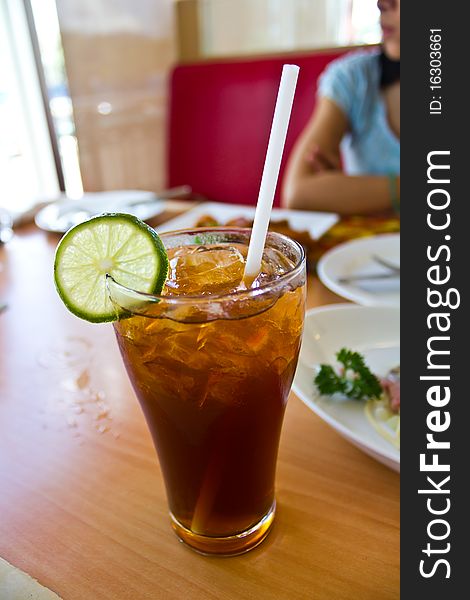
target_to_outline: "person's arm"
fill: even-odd
[[[347,176],[340,169],[340,142],[349,129],[348,121],[342,110],[332,101],[325,97],[320,97],[311,120],[297,141],[291,154],[283,181],[282,198],[283,205],[289,208],[306,209],[337,212],[343,215],[379,212],[391,210],[392,204],[390,180],[385,176]],[[399,191],[399,179],[396,180],[397,192]]]

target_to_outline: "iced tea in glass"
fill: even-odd
[[[243,283],[244,264],[251,230],[211,229],[165,234],[161,236],[169,255],[170,271],[161,296],[151,296],[132,291],[108,278],[108,288],[114,304],[125,311],[114,325],[122,357],[148,423],[159,458],[166,486],[172,526],[181,540],[202,553],[227,555],[245,552],[260,543],[268,533],[275,514],[274,484],[279,439],[288,395],[296,368],[304,319],[305,291],[305,255],[300,245],[284,236],[272,233],[268,234],[261,273],[248,290]]]

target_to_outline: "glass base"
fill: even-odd
[[[206,536],[194,533],[182,525],[170,511],[171,524],[174,531],[181,541],[197,552],[205,555],[232,556],[245,553],[257,546],[263,541],[269,532],[274,519],[276,507],[275,500],[270,509],[262,519],[248,530],[235,535],[224,537],[220,537]]]

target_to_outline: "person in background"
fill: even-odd
[[[330,63],[319,79],[317,103],[311,119],[297,141],[290,156],[283,183],[282,200],[285,207],[337,212],[343,215],[382,213],[392,210],[399,214],[400,197],[400,0],[378,0],[383,41],[380,49],[354,51]]]

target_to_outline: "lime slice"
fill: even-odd
[[[66,307],[77,316],[91,322],[115,321],[119,317],[116,308],[110,300],[106,285],[106,274],[110,274],[120,284],[140,292],[160,294],[168,273],[168,257],[162,242],[156,232],[142,221],[132,215],[115,213],[97,216],[70,229],[61,240],[56,251],[54,266],[54,277],[57,290]]]

